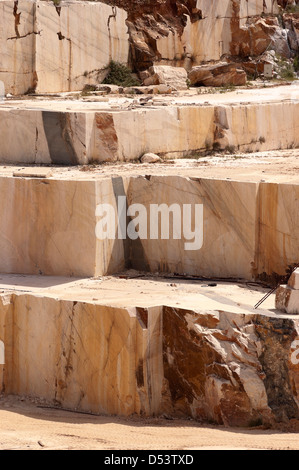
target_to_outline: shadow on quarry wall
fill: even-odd
[[[49,150],[49,152],[52,163],[62,165],[77,165],[80,163],[72,143],[72,136],[70,123],[68,114],[63,112],[42,111],[43,126]]]
[[[143,271],[150,271],[150,267],[146,257],[145,251],[140,238],[133,240],[126,236],[123,241],[124,255],[124,263],[125,269],[130,269],[132,268]],[[116,177],[112,179],[112,184],[115,198],[116,202],[116,207],[118,207],[117,203],[118,197],[122,196],[126,197],[126,211],[128,206],[127,196],[130,192],[130,185],[127,192],[125,191],[123,179],[122,177]],[[126,228],[132,219],[133,218],[126,214]],[[111,265],[111,262],[108,266],[107,273],[113,273],[113,265]],[[114,258],[114,254],[112,250],[111,256],[111,260],[115,259]],[[120,218],[121,218],[121,214],[117,214]],[[114,245],[114,246],[116,250],[116,245]]]

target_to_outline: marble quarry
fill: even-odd
[[[282,10],[281,0],[184,0],[144,2],[140,0],[66,1],[0,0],[0,341],[0,397],[10,394],[34,399],[54,408],[90,413],[140,417],[185,418],[226,426],[273,427],[299,419],[299,190],[298,166],[299,128],[299,80],[248,85],[247,67],[268,50],[293,60],[298,30],[297,16]],[[141,83],[130,86],[103,83],[112,60],[132,66]],[[292,153],[277,172],[271,171],[281,152],[288,150]],[[278,12],[287,26],[282,32]],[[224,88],[227,83],[235,85],[233,91]]]

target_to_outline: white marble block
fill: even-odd
[[[296,290],[287,285],[281,285],[277,290],[276,294],[275,305],[277,309],[289,314],[299,314],[299,290]]]
[[[289,287],[293,288],[294,289],[299,290],[299,268],[297,268],[292,274],[288,282]]]
[[[283,285],[278,288],[276,292],[276,298],[275,300],[276,308],[280,310],[289,314],[299,314],[299,268],[295,269],[289,279],[287,285]]]

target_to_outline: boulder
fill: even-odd
[[[186,70],[182,67],[175,67],[162,65],[150,67],[147,74],[143,73],[144,78],[143,83],[145,86],[158,85],[166,85],[171,87],[177,90],[187,89],[187,83],[188,75]]]
[[[296,315],[294,314],[299,314],[299,290],[294,289],[287,285],[283,285],[278,288],[276,292],[275,305],[276,309],[286,313]]]
[[[140,95],[142,94],[146,95],[157,94],[171,94],[172,92],[172,87],[171,87],[167,85],[153,85],[149,86],[143,86],[127,87],[123,89],[123,93],[126,94],[136,94]]]
[[[117,85],[109,84],[86,84],[81,92],[86,93],[90,93],[111,94],[117,94],[122,93],[123,89],[123,88]]]
[[[210,65],[211,64],[193,67],[189,73],[188,77],[190,81],[191,85],[216,86],[216,87],[230,85],[235,85],[240,86],[246,84],[246,74],[242,68],[238,64],[232,63],[221,62],[216,64]]]
[[[297,268],[292,274],[289,279],[287,285],[282,285],[278,288],[276,292],[275,303],[275,307],[279,310],[289,314],[299,314],[299,268]]]
[[[299,268],[297,268],[292,274],[290,277],[289,282],[288,280],[288,285],[294,289],[299,290]]]
[[[145,153],[140,159],[141,163],[157,163],[162,161],[162,159],[157,155],[153,153]]]

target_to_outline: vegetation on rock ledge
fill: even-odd
[[[140,86],[139,80],[134,76],[129,68],[123,64],[116,62],[112,60],[109,65],[109,72],[103,82],[105,84],[112,84],[125,87]]]

